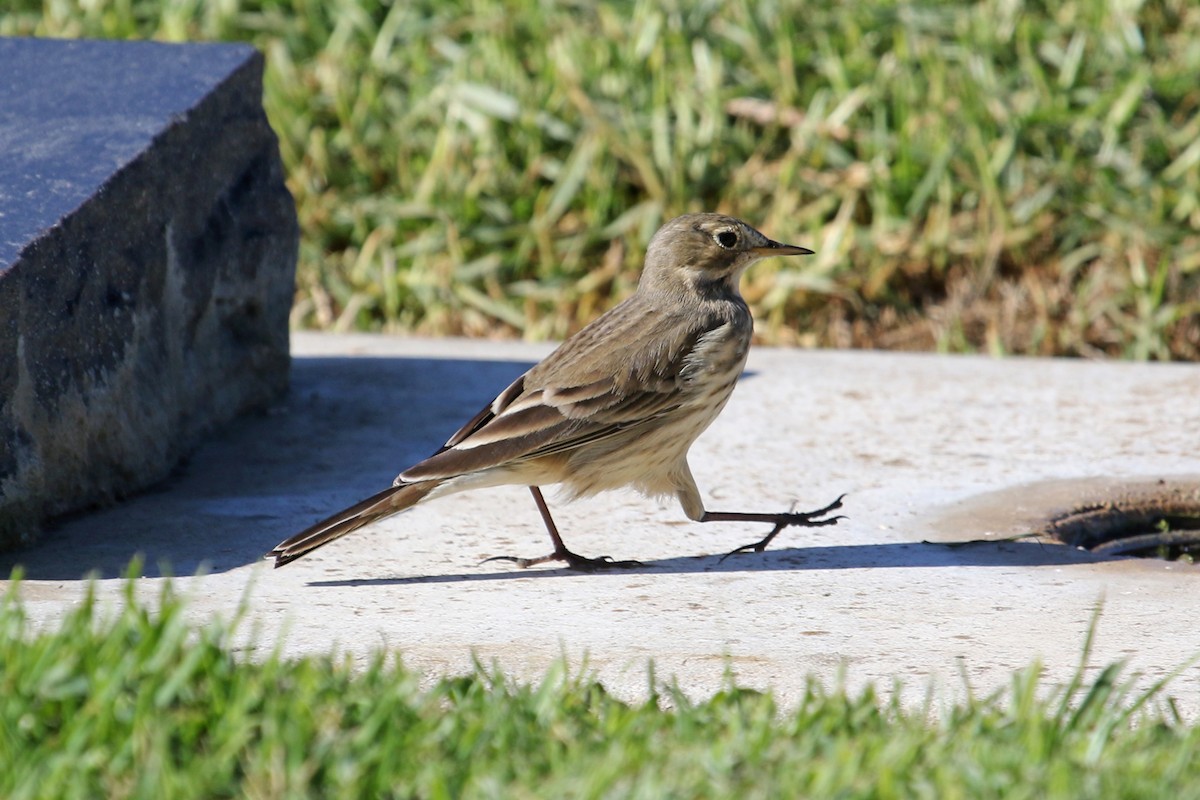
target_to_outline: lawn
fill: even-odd
[[[391,654],[381,652],[362,670],[332,658],[246,658],[235,649],[236,621],[193,628],[185,620],[185,605],[168,584],[151,605],[136,599],[132,579],[122,603],[106,611],[91,597],[55,626],[35,630],[25,616],[16,581],[0,602],[0,795],[10,800],[39,798],[510,797],[613,797],[1086,798],[1200,798],[1195,768],[1200,755],[1200,729],[1180,722],[1161,690],[1133,696],[1116,665],[1057,688],[1040,686],[1036,664],[1013,676],[1009,691],[949,706],[932,697],[927,708],[903,709],[869,691],[854,695],[812,684],[795,708],[782,709],[767,695],[729,685],[697,704],[650,676],[651,700],[634,706],[612,698],[590,677],[551,670],[538,685],[520,685],[483,665],[472,675],[445,678],[428,689]]]
[[[812,246],[818,254],[799,263],[764,262],[744,280],[762,341],[787,344],[1194,360],[1200,355],[1200,9],[1191,0],[946,3],[764,1],[542,2],[535,0],[219,0],[10,0],[0,23],[2,34],[250,41],[267,56],[265,105],[277,133],[304,230],[293,324],[302,327],[558,339],[632,291],[647,240],[661,221],[684,211],[719,210],[742,216],[776,238]]]

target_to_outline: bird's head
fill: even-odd
[[[712,292],[737,294],[738,280],[746,267],[763,257],[812,254],[809,249],[772,240],[741,220],[720,214],[700,213],[680,216],[663,225],[652,238],[648,248],[641,284],[648,289],[691,288],[707,295]]]

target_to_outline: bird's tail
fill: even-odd
[[[275,568],[280,567],[318,548],[370,523],[409,508],[427,496],[440,482],[431,480],[393,486],[340,511],[285,540],[264,556],[275,559]]]

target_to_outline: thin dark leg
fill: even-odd
[[[812,512],[761,513],[751,512],[705,512],[699,522],[720,521],[751,522],[773,523],[775,527],[762,540],[739,547],[723,556],[721,561],[735,554],[748,551],[763,552],[768,545],[784,528],[792,526],[817,527],[833,525],[845,517],[841,515],[825,517],[828,513],[842,507],[843,494],[827,506]]]
[[[549,509],[538,486],[529,486],[530,490],[552,541],[554,548],[553,552],[545,556],[530,559],[507,556],[498,556],[485,559],[482,563],[500,560],[509,561],[521,568],[525,568],[552,561],[565,561],[569,568],[584,571],[593,571],[610,568],[628,568],[641,566],[641,562],[632,560],[616,561],[608,556],[593,558],[583,557],[568,550],[565,545],[550,514]]]

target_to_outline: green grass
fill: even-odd
[[[423,689],[392,653],[379,653],[361,670],[329,657],[285,660],[276,653],[249,660],[234,649],[236,623],[192,627],[185,620],[185,604],[167,583],[152,605],[137,601],[130,580],[123,601],[105,613],[92,595],[54,626],[35,629],[25,616],[16,582],[0,601],[0,791],[4,798],[345,797],[704,797],[1181,798],[1200,797],[1195,771],[1200,745],[1199,730],[1180,721],[1157,693],[1134,695],[1116,665],[1054,691],[1040,685],[1036,665],[1015,675],[1006,694],[967,701],[939,712],[898,707],[869,691],[856,695],[811,685],[796,707],[781,711],[771,696],[729,685],[704,702],[690,702],[669,686],[655,685],[655,698],[641,705],[618,702],[587,676],[568,676],[556,669],[537,685],[521,685],[488,668]]]
[[[742,215],[774,236],[819,250],[801,265],[765,262],[745,280],[763,340],[783,343],[1150,358],[1200,358],[1200,11],[1191,0],[1029,2],[1001,0],[980,3],[802,0],[551,2],[547,0],[15,0],[0,21],[0,34],[251,41],[267,54],[266,106],[279,138],[304,229],[294,325],[559,338],[633,290],[647,238],[661,221],[683,211],[713,209]]]

